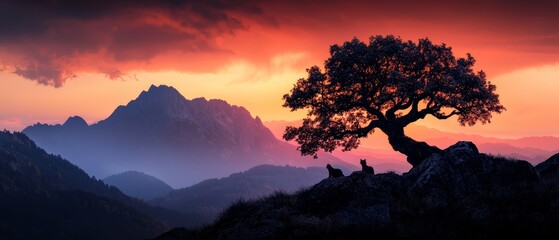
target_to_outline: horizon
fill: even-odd
[[[248,2],[226,5],[186,2],[176,7],[167,2],[132,4],[126,1],[118,4],[102,2],[100,8],[89,5],[70,4],[62,8],[55,3],[18,3],[14,1],[2,3],[11,13],[6,12],[0,44],[2,66],[0,73],[0,129],[18,131],[37,122],[51,124],[62,123],[70,116],[80,116],[91,124],[107,118],[117,106],[126,104],[152,85],[166,84],[175,88],[186,98],[222,99],[233,105],[241,106],[264,122],[298,120],[307,115],[305,111],[291,112],[282,106],[282,95],[287,93],[299,78],[305,77],[305,69],[317,65],[322,68],[330,46],[357,38],[365,42],[369,36],[390,34],[416,42],[421,38],[428,38],[436,44],[444,43],[452,47],[455,57],[465,57],[468,52],[477,59],[474,69],[486,71],[488,80],[495,84],[502,103],[508,111],[494,115],[490,124],[460,127],[455,117],[442,121],[426,118],[417,124],[443,131],[511,139],[535,136],[559,137],[559,115],[554,112],[556,101],[552,100],[559,88],[559,37],[558,16],[554,13],[557,3],[546,1],[527,3],[475,2],[467,3],[427,1],[423,3],[395,3],[327,1],[318,5],[311,1],[302,2],[297,6],[292,2]],[[33,14],[31,18],[17,18],[17,13]],[[303,10],[309,8],[316,10],[311,12]],[[118,10],[129,9],[125,14]]]
[[[130,120],[129,116],[136,116],[132,119],[156,118],[153,119],[183,119],[185,126],[190,126],[190,121],[201,129],[220,132],[230,137],[243,138],[244,135],[238,132],[233,134],[214,124],[214,130],[208,129],[204,123],[199,122],[193,113],[202,113],[198,110],[182,107],[190,105],[193,101],[176,95],[181,93],[171,86],[163,85],[151,85],[149,89],[142,91],[136,99],[131,100],[128,104],[119,106],[106,122],[93,128],[73,128],[76,123],[66,126],[65,122],[77,116],[72,116],[58,124],[33,125],[25,129],[27,134],[41,146],[45,146],[49,152],[58,153],[85,169],[90,174],[100,177],[104,177],[132,170],[148,173],[163,179],[175,187],[191,185],[206,178],[221,177],[247,169],[230,166],[217,175],[208,173],[190,179],[189,184],[184,185],[185,178],[176,172],[170,175],[169,169],[163,171],[155,166],[142,165],[138,162],[132,165],[120,165],[115,162],[111,164],[94,163],[89,161],[83,162],[84,149],[95,149],[95,135],[90,135],[91,130],[101,132],[116,121],[121,123],[109,138],[120,138],[133,140],[133,136],[120,131],[128,123],[135,131],[146,139],[152,138],[160,140],[144,146],[140,145],[133,148],[150,149],[157,153],[158,147],[183,143],[182,148],[188,149],[189,143],[183,142],[191,138],[184,136],[179,138],[167,134],[169,130],[179,133],[181,128],[172,128],[163,120],[154,136],[150,125],[140,125],[143,121]],[[525,160],[535,165],[550,157],[558,151],[559,138],[551,136],[544,136],[513,138],[499,138],[473,134],[448,132],[413,122],[406,129],[406,134],[416,140],[426,142],[441,149],[445,149],[460,141],[470,141],[476,144],[480,152]],[[359,148],[347,152],[337,149],[329,154],[321,152],[318,159],[311,161],[304,161],[294,142],[290,142],[293,155],[286,159],[297,160],[290,163],[275,162],[275,164],[295,166],[305,165],[318,166],[326,160],[335,161],[332,157],[342,161],[337,164],[357,167],[356,159],[365,158],[382,172],[390,171],[407,172],[411,166],[405,161],[405,155],[394,150],[384,133],[376,133],[362,139]],[[221,124],[234,122],[233,126],[243,128],[248,122],[252,128],[261,126],[265,129],[261,136],[265,136],[267,131],[272,132],[274,141],[285,141],[282,137],[286,125],[299,125],[301,120],[289,121],[259,121],[257,116],[253,115],[241,106],[224,103],[228,104],[225,120],[202,118],[206,121]],[[124,145],[109,151],[107,145],[85,155],[91,157],[103,151],[105,155],[92,158],[112,158],[120,155],[119,150]],[[202,98],[206,110],[202,114],[223,114],[214,110],[215,100]],[[182,166],[176,169],[188,169],[187,165],[181,165],[190,161],[173,162],[171,166]],[[239,114],[231,114],[231,110],[238,111],[251,118],[238,119]],[[236,143],[234,148],[243,149],[248,145]],[[48,137],[49,133],[59,140],[53,141]],[[170,112],[160,112],[155,109],[170,109]],[[82,145],[78,144],[85,139],[89,139]],[[66,136],[67,130],[71,130],[72,134]],[[68,141],[73,136],[80,138]],[[271,163],[261,160],[257,163]],[[73,148],[81,149],[74,153]],[[249,133],[249,136],[255,137],[254,133]],[[60,135],[55,134],[60,129]],[[242,120],[237,122],[231,119]]]

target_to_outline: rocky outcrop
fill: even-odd
[[[537,183],[538,179],[537,173],[532,165],[526,161],[507,159],[480,154],[474,144],[470,142],[459,142],[444,151],[427,159],[404,176],[408,183],[409,195],[416,198],[421,202],[425,203],[425,207],[434,208],[444,208],[453,203],[468,200],[474,196],[485,194],[501,194],[516,193]]]
[[[492,239],[505,235],[509,236],[537,238],[555,236],[559,233],[556,226],[559,222],[559,192],[556,187],[542,183],[558,179],[556,157],[536,168],[524,161],[491,156],[479,153],[476,146],[468,141],[459,143],[431,156],[408,172],[402,175],[391,173],[372,175],[356,172],[341,178],[328,178],[309,188],[292,195],[280,193],[255,201],[240,201],[226,210],[214,224],[198,230],[176,229],[161,236],[160,239],[220,238],[227,239],[368,239],[372,238],[385,239]]]
[[[559,153],[554,155],[547,160],[537,165],[536,166],[535,168],[539,174],[542,180],[547,184],[556,186],[559,185]]]

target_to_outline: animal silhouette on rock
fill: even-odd
[[[360,159],[360,163],[362,167],[362,171],[368,174],[374,174],[374,168],[372,166],[368,166],[366,162],[366,159]]]
[[[334,168],[329,164],[328,163],[326,167],[328,170],[329,174],[329,178],[332,177],[334,178],[343,177],[344,175],[342,171],[340,169]]]

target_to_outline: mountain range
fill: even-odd
[[[415,124],[410,124],[405,130],[409,136],[417,140],[424,141],[431,145],[444,149],[459,141],[470,141],[476,144],[480,152],[486,153],[498,156],[503,156],[525,160],[535,165],[540,163],[559,151],[559,138],[551,136],[537,136],[512,139],[489,137],[471,134],[446,132],[437,129]],[[376,132],[362,139],[359,148],[348,152],[334,151],[333,155],[343,160],[353,163],[356,159],[365,158],[380,172],[394,171],[401,173],[409,171],[411,167],[406,161],[406,156],[394,151],[388,143],[387,137],[381,132]],[[264,123],[272,132],[280,141],[286,126],[298,126],[302,123],[301,119],[296,121],[270,121]],[[468,131],[465,126],[464,131]]]
[[[299,125],[300,121],[277,121],[264,123],[257,117],[252,117],[250,113],[242,107],[231,105],[222,100],[198,98],[187,100],[176,89],[164,85],[152,86],[124,106],[120,106],[106,119],[89,126],[85,120],[78,116],[70,117],[64,124],[50,125],[38,123],[22,131],[48,152],[62,155],[92,175],[103,178],[115,174],[133,170],[148,173],[178,188],[192,185],[206,179],[223,177],[263,164],[301,166],[299,167],[323,166],[327,163],[333,163],[350,168],[357,164],[358,159],[365,158],[379,172],[395,171],[400,173],[409,171],[411,166],[405,161],[405,156],[392,150],[384,134],[379,132],[362,139],[360,148],[347,152],[335,151],[331,154],[319,153],[319,158],[301,157],[294,145],[280,139],[286,125]],[[545,137],[529,137],[517,139],[503,139],[458,133],[450,133],[412,123],[406,130],[411,137],[444,148],[460,140],[466,140],[474,142],[482,152],[527,160],[533,164],[537,164],[559,150],[559,138],[549,136]]]
[[[148,173],[168,183],[175,188],[188,186],[209,178],[223,177],[262,164],[286,165],[305,167],[312,166],[324,166],[328,163],[351,166],[329,154],[323,154],[317,159],[301,156],[294,146],[279,140],[264,126],[258,117],[253,117],[245,108],[228,104],[222,100],[207,100],[203,98],[185,99],[176,89],[164,85],[152,86],[147,91],[143,91],[137,98],[126,105],[117,107],[109,117],[89,126],[84,119],[78,116],[70,117],[64,124],[50,125],[39,123],[26,128],[22,131],[48,152],[60,155],[76,164],[90,174],[102,178],[115,174],[132,170]]]

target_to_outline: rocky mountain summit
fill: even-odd
[[[162,235],[157,239],[372,239],[494,239],[506,236],[537,238],[547,238],[558,235],[559,212],[558,163],[559,157],[555,156],[535,167],[525,161],[492,156],[479,153],[476,146],[470,142],[459,142],[439,153],[433,155],[407,173],[400,175],[393,173],[370,175],[359,171],[343,178],[328,178],[309,188],[294,194],[277,193],[255,201],[239,201],[226,210],[214,224],[200,229],[178,228]]]
[[[253,117],[248,110],[240,106],[232,105],[223,100],[199,98],[189,100],[183,97],[175,88],[163,85],[159,86],[152,86],[146,91],[142,91],[137,98],[122,106],[118,106],[108,118],[88,126],[85,120],[78,116],[71,117],[62,125],[35,124],[22,131],[49,153],[58,154],[85,170],[89,174],[101,178],[131,170],[143,172],[158,178],[176,188],[192,185],[209,178],[223,177],[261,164],[283,165],[287,164],[300,167],[321,166],[327,162],[350,165],[329,154],[321,154],[318,160],[311,157],[301,157],[295,146],[279,140],[265,127],[259,117]]]

